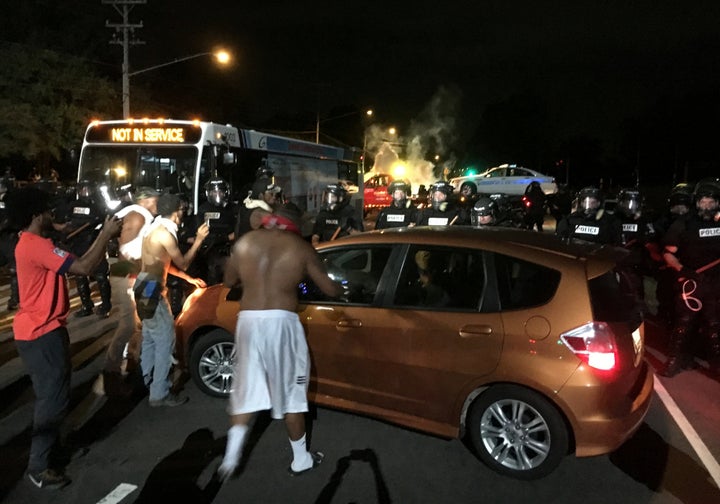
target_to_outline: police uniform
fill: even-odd
[[[720,264],[698,273],[692,273],[720,259],[720,223],[713,219],[705,220],[695,213],[674,221],[665,235],[664,242],[666,246],[677,247],[677,251],[673,254],[684,268],[678,274],[675,297],[675,322],[670,340],[668,361],[661,374],[665,376],[673,376],[689,361],[689,356],[685,347],[690,333],[697,329],[698,323],[702,321],[705,333],[709,340],[713,368],[717,374],[720,363],[720,317],[718,311],[718,301],[717,286],[720,279]]]
[[[0,266],[7,265],[10,276],[10,296],[8,300],[7,307],[8,311],[13,311],[17,309],[19,304],[19,295],[15,256],[15,250],[18,240],[18,230],[13,228],[8,221],[5,196],[8,192],[3,192],[0,196]]]
[[[322,209],[318,214],[311,234],[319,236],[319,242],[329,241],[334,238],[339,238],[350,234],[350,230],[363,231],[364,229],[362,221],[356,214],[355,210],[350,206],[342,206],[334,210]]]
[[[418,209],[409,201],[407,201],[404,207],[399,208],[393,204],[380,210],[376,220],[375,229],[382,229],[407,226],[416,223],[418,219]]]
[[[105,216],[101,206],[91,197],[81,197],[69,203],[65,210],[65,215],[59,210],[59,217],[67,222],[69,229],[66,233],[66,239],[69,250],[78,257],[84,255],[91,246],[97,235],[97,227],[104,222]],[[101,297],[101,306],[97,309],[97,314],[103,317],[108,317],[111,307],[111,289],[109,279],[109,268],[108,261],[104,258],[92,273],[92,277],[96,280]],[[77,317],[89,316],[94,310],[94,304],[91,297],[90,279],[86,276],[75,276],[77,289],[82,305],[81,311],[75,313]]]
[[[558,224],[556,230],[556,234],[562,237],[578,239],[600,244],[619,245],[621,242],[621,228],[617,220],[601,211],[596,214],[588,216],[582,211],[576,211],[561,220]]]
[[[222,282],[224,262],[229,255],[231,243],[228,236],[234,233],[237,217],[236,206],[230,202],[224,205],[215,205],[210,202],[206,201],[200,205],[197,217],[197,225],[199,226],[204,222],[209,223],[209,233],[203,244],[201,257],[201,261],[205,262],[206,272],[203,276],[209,286]]]
[[[418,225],[425,226],[442,226],[467,224],[466,219],[462,218],[461,217],[459,209],[453,206],[447,206],[444,210],[431,207],[424,208],[419,214],[418,221]]]
[[[620,282],[623,290],[633,292],[638,302],[643,302],[645,296],[644,289],[644,275],[650,273],[650,262],[649,253],[646,246],[655,239],[655,230],[653,224],[641,216],[636,218],[632,216],[621,215],[618,219],[621,229],[621,245],[629,251],[629,255],[621,263],[616,270],[620,278]]]

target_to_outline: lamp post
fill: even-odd
[[[136,71],[128,72],[129,66],[125,61],[122,68],[123,72],[123,90],[122,94],[123,108],[123,117],[127,120],[130,116],[130,77],[160,68],[181,62],[197,58],[210,55],[214,56],[217,62],[222,65],[226,65],[231,61],[231,56],[227,51],[222,50],[214,52],[204,52],[179,58]]]

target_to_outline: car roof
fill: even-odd
[[[579,260],[586,263],[587,278],[593,278],[610,270],[628,253],[622,249],[578,240],[564,239],[550,233],[541,233],[511,228],[495,227],[476,228],[468,226],[416,226],[385,229],[355,234],[330,242],[323,242],[318,246],[318,250],[342,245],[419,244],[450,247],[479,248],[509,255],[537,258],[539,254],[546,262],[565,263]]]

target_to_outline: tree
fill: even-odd
[[[60,160],[63,154],[79,144],[90,120],[109,110],[117,109],[120,101],[112,85],[106,80],[97,76],[84,60],[52,51],[19,44],[1,44],[0,49],[0,60],[4,62],[0,69],[0,159],[15,156],[34,161],[41,173],[47,172],[52,162]]]

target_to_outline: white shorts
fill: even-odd
[[[233,415],[270,409],[272,418],[281,419],[287,413],[302,413],[308,411],[307,395],[310,370],[310,362],[307,344],[303,328],[296,313],[284,310],[245,310],[239,313],[235,333],[236,359],[233,380],[233,389],[230,395],[228,414]]]

